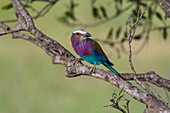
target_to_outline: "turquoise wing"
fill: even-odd
[[[103,62],[107,62],[109,65],[113,66],[113,62],[112,64],[108,59],[108,58],[104,52],[101,47],[98,43],[99,42],[94,41],[93,39],[92,42],[92,46],[94,49],[94,54],[99,57],[96,57]]]

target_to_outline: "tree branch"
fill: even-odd
[[[168,0],[157,0],[157,1],[162,9],[163,9],[166,15],[166,17],[170,18],[170,1]]]
[[[150,72],[138,74],[136,75],[137,79],[141,81],[145,81],[153,84],[157,86],[157,87],[161,87],[169,91],[170,91],[170,80],[165,79],[159,76],[159,75],[152,71],[150,71]],[[134,80],[134,77],[132,73],[121,73],[121,75],[122,75],[124,79],[129,80]]]
[[[68,50],[64,48],[61,44],[47,36],[37,29],[34,25],[34,23],[31,17],[27,11],[19,0],[12,0],[12,3],[18,18],[18,24],[15,26],[19,25],[20,29],[22,29],[21,28],[34,36],[34,37],[21,33],[17,31],[11,32],[13,36],[13,38],[19,38],[24,39],[33,43],[37,45],[41,48],[50,56],[51,56],[54,64],[61,64],[65,66],[66,68],[66,76],[69,77],[85,76],[89,76],[97,78],[105,81],[121,89],[123,88],[123,90],[134,98],[147,106],[147,111],[152,111],[159,112],[163,111],[170,112],[170,109],[162,102],[153,96],[149,94],[145,93],[130,83],[117,76],[113,73],[109,71],[106,71],[102,69],[95,68],[93,72],[89,74],[89,69],[91,69],[92,68],[86,65],[85,65],[79,61],[75,63],[75,56],[72,55]],[[0,27],[5,28],[3,29],[10,28],[9,27],[1,23],[0,22]],[[1,33],[1,35],[4,35],[8,33],[6,33]],[[124,77],[126,75],[124,74],[120,74]],[[136,76],[138,75],[137,73]]]

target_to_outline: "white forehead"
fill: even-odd
[[[76,33],[85,34],[88,32],[85,30],[81,30],[83,29],[79,30],[76,30],[72,32],[72,34]]]

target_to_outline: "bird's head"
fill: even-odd
[[[75,38],[80,38],[82,40],[86,40],[87,38],[93,36],[85,30],[81,29],[80,30],[76,30],[72,32],[72,36],[77,37]]]

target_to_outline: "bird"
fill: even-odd
[[[114,64],[110,62],[108,58],[104,52],[99,44],[99,43],[94,40],[88,37],[92,37],[92,35],[90,33],[83,29],[78,29],[80,30],[74,30],[72,33],[71,40],[72,46],[75,52],[79,55],[81,59],[89,63],[94,65],[92,69],[90,70],[93,70],[97,64],[98,65],[102,64],[106,67],[111,71],[117,75],[117,76],[121,77],[121,76],[114,68],[110,67],[114,65]]]

